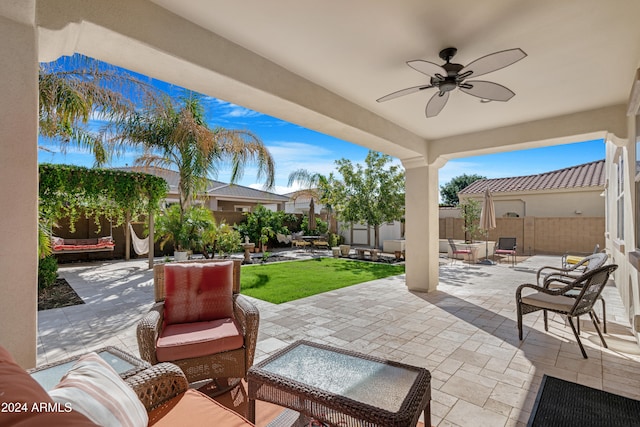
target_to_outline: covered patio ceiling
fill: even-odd
[[[501,0],[440,2],[417,0],[394,2],[373,2],[365,0],[308,2],[247,0],[236,2],[220,0],[118,0],[101,4],[69,0],[37,2],[40,35],[40,60],[51,60],[76,51],[156,77],[408,160],[424,157],[431,165],[436,159],[514,148],[512,144],[547,144],[570,141],[556,138],[583,135],[587,137],[606,128],[625,138],[626,126],[623,112],[640,58],[640,3],[624,0],[511,1]],[[479,78],[505,85],[517,94],[508,102],[483,102],[456,89],[439,116],[426,119],[424,109],[435,88],[382,103],[375,99],[399,89],[428,83],[429,78],[407,66],[405,62],[416,58],[442,64],[437,52],[451,45],[459,50],[453,61],[464,65],[489,53],[518,47],[529,55],[515,64]],[[481,140],[484,134],[491,142],[470,146],[470,139]],[[64,42],[53,33],[65,33]],[[557,117],[567,123],[558,126]]]

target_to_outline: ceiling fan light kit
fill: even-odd
[[[506,67],[522,59],[527,56],[525,52],[518,48],[496,52],[477,59],[466,66],[450,62],[457,52],[456,48],[450,47],[440,51],[439,56],[446,64],[439,65],[432,62],[421,60],[406,61],[408,66],[430,77],[430,84],[412,87],[400,90],[379,98],[376,102],[382,102],[427,89],[436,88],[437,92],[433,95],[427,104],[425,114],[427,118],[437,116],[447,103],[450,92],[457,88],[463,92],[481,99],[483,103],[494,101],[506,102],[516,94],[504,86],[493,82],[478,80],[465,80],[470,77],[477,77]]]

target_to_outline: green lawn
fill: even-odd
[[[241,293],[250,296],[276,304],[286,302],[368,281],[404,273],[404,265],[395,265],[329,258],[317,258],[317,259],[243,266],[241,276]]]

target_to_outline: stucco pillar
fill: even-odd
[[[439,228],[438,209],[438,166],[404,161],[406,183],[405,187],[406,193],[405,199],[406,215],[405,227],[406,275],[406,283],[409,290],[427,292],[436,290],[439,278],[438,270],[439,266],[438,259]]]
[[[37,38],[33,23],[34,19],[35,1],[11,2],[0,5],[0,59],[0,77],[0,197],[0,234],[3,242],[0,246],[0,344],[8,349],[19,364],[25,368],[34,367],[36,362],[37,319],[37,229],[38,177],[37,154],[38,119],[38,77]]]

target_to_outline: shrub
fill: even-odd
[[[220,254],[223,255],[235,252],[239,250],[241,243],[241,237],[239,232],[228,225],[224,223],[221,223],[218,229],[217,247]]]
[[[57,278],[57,272],[58,266],[57,259],[52,255],[40,259],[38,267],[38,284],[39,288],[47,288],[53,285]]]

